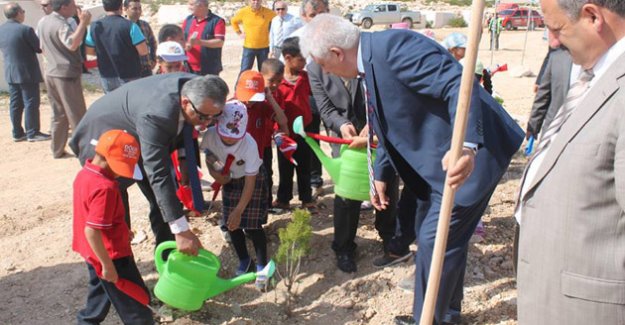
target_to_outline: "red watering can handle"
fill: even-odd
[[[345,139],[336,137],[326,136],[319,134],[310,132],[306,132],[306,135],[312,138],[322,141],[330,143],[340,144],[344,144],[348,145],[352,143],[353,140]],[[378,146],[374,144],[372,147],[375,148]]]

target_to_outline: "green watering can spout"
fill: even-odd
[[[338,183],[340,176],[341,160],[331,158],[325,154],[317,142],[310,137],[305,134],[303,123],[303,116],[298,116],[293,123],[293,131],[303,137],[306,142],[311,148],[320,161],[324,167],[328,172],[335,183]]]
[[[271,260],[264,269],[256,273],[247,273],[232,279],[223,279],[218,276],[221,264],[217,256],[206,250],[200,249],[197,256],[184,255],[176,250],[176,242],[168,241],[160,244],[155,251],[155,263],[159,275],[159,279],[154,289],[154,294],[163,302],[173,307],[188,311],[194,311],[200,309],[206,300],[241,285],[255,280],[257,276],[263,275],[268,279],[272,276],[275,270],[275,263]],[[162,253],[167,250],[172,250],[167,260],[163,260]]]

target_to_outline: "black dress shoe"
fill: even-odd
[[[415,325],[417,324],[412,315],[399,315],[394,318],[394,324],[399,325]]]
[[[342,271],[348,273],[354,273],[357,271],[357,267],[355,261],[354,263],[353,257],[348,254],[337,254],[337,267]]]

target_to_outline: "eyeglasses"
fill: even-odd
[[[214,120],[216,119],[222,115],[222,112],[212,115],[201,113],[189,99],[187,99],[191,105],[192,108],[195,113],[197,114],[200,121],[209,121]]]
[[[47,4],[41,4],[42,7],[47,7],[50,5],[46,3]]]
[[[276,11],[282,11],[286,10],[286,8],[275,8]]]

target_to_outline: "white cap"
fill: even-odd
[[[160,57],[167,62],[178,62],[185,61],[189,58],[185,54],[185,52],[181,45],[177,42],[173,41],[167,41],[159,44],[157,48],[156,55]]]
[[[236,139],[240,139],[245,137],[248,119],[247,109],[244,104],[237,100],[231,100],[225,104],[223,111],[217,123],[217,130],[218,134],[224,137]]]

